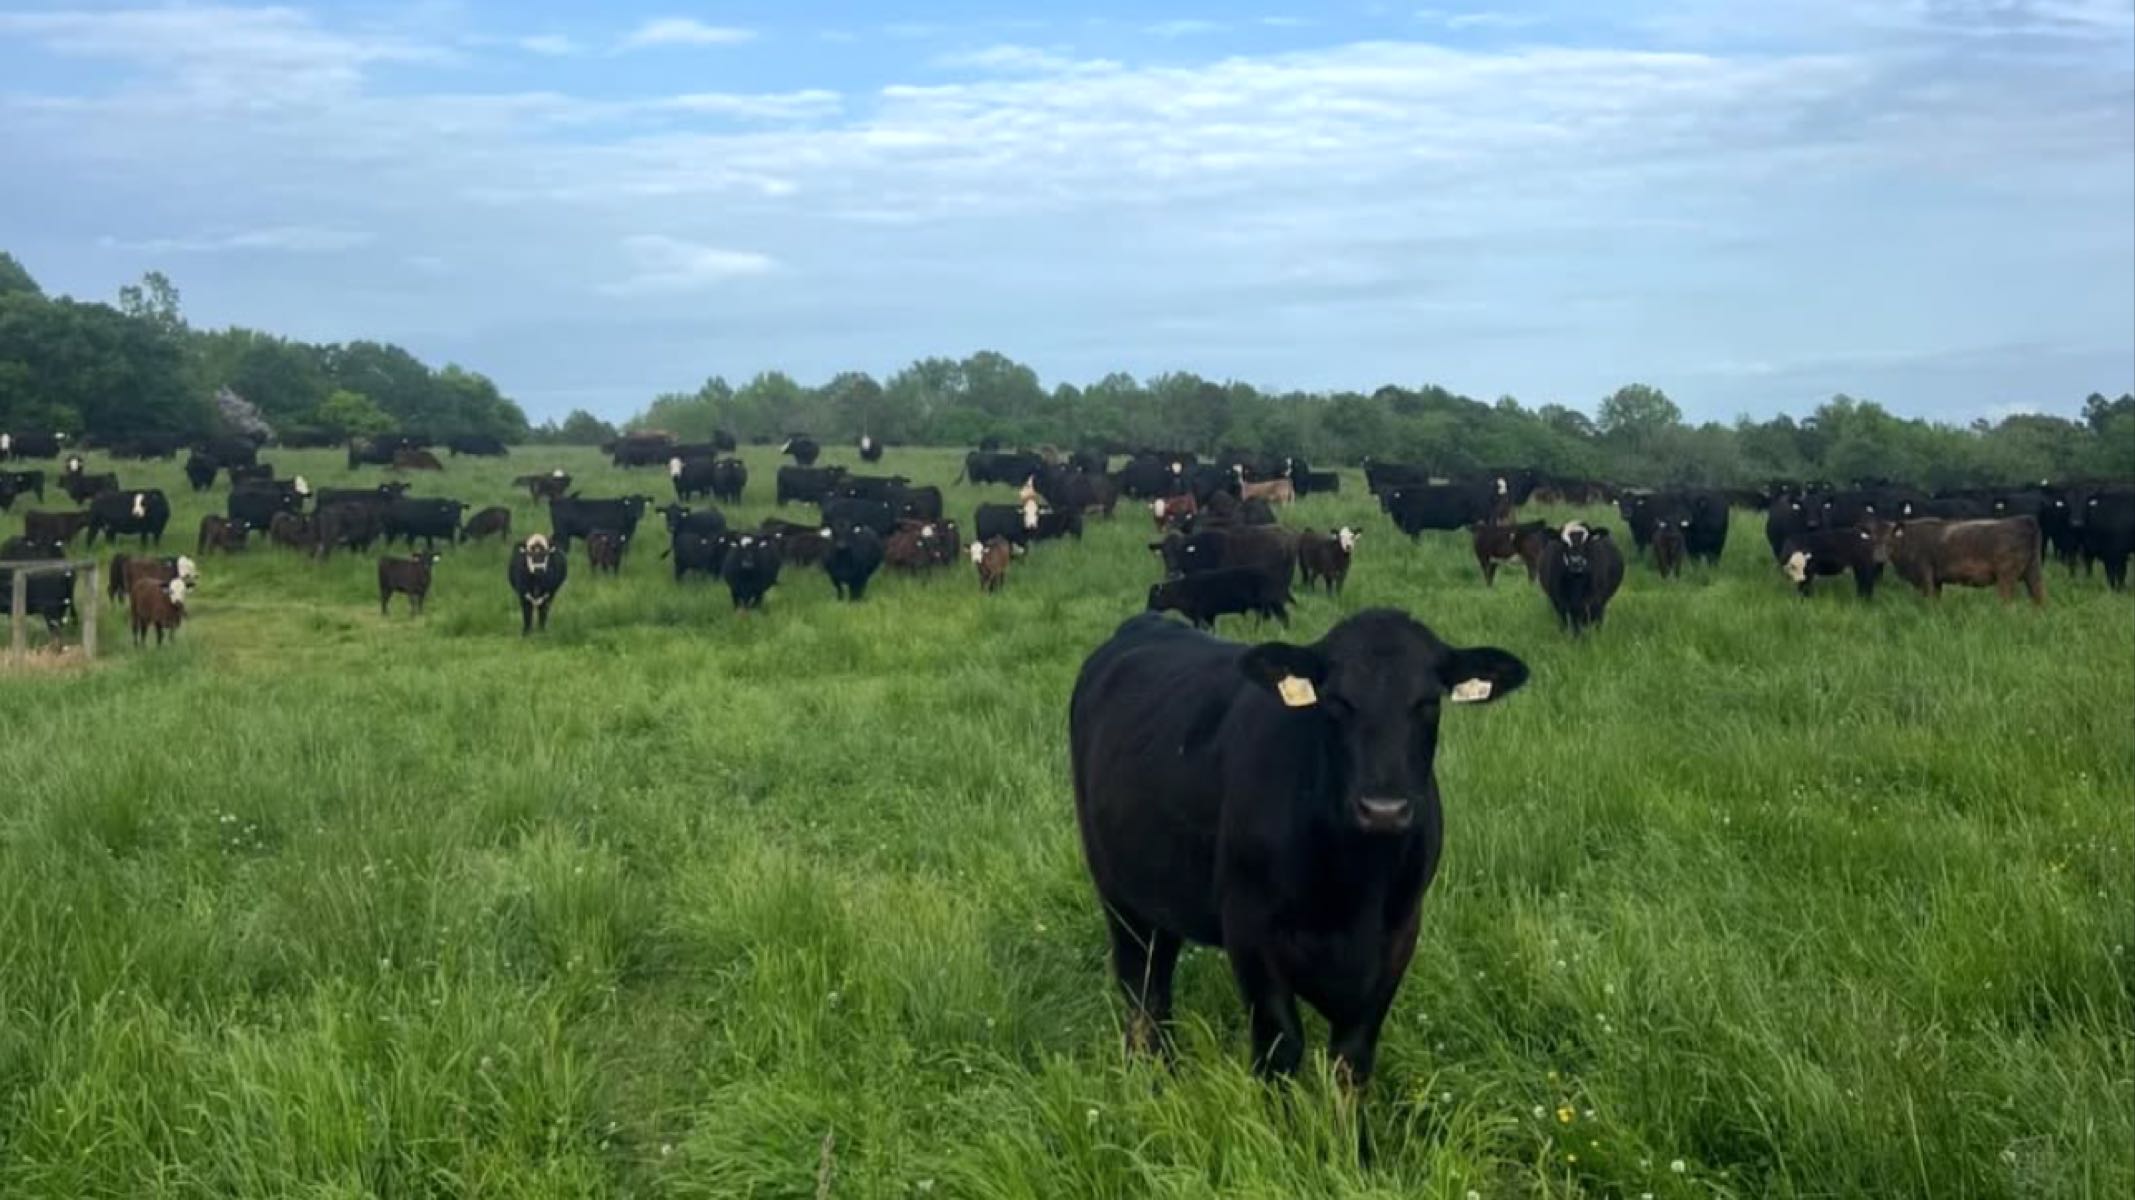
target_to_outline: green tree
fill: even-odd
[[[336,389],[320,402],[311,418],[311,424],[342,437],[363,436],[392,432],[398,427],[395,419],[364,394],[346,389]]]
[[[570,445],[599,445],[615,439],[618,435],[614,426],[582,409],[574,409],[567,416],[560,427],[557,439],[560,443]]]
[[[185,324],[181,313],[179,292],[175,285],[160,271],[150,271],[143,276],[139,284],[122,286],[119,291],[119,310],[127,316],[143,322],[165,334],[174,336],[184,332]]]
[[[41,288],[25,267],[10,253],[0,250],[0,297],[14,295],[43,296]]]
[[[1680,424],[1682,411],[1662,390],[1643,384],[1635,383],[1621,387],[1600,403],[1598,427],[1603,435],[1637,445],[1651,438],[1663,429]]]

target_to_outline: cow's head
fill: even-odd
[[[1335,539],[1341,550],[1346,555],[1352,553],[1361,533],[1351,527],[1343,526],[1336,531]]]
[[[166,582],[163,589],[173,605],[182,610],[190,587],[181,575]]]
[[[538,533],[529,536],[522,544],[522,551],[525,556],[529,570],[538,573],[547,571],[553,551],[549,539],[544,535]]]
[[[671,478],[679,478],[683,471],[684,463],[681,457],[670,457],[668,464],[668,469]]]
[[[1559,533],[1559,537],[1565,548],[1562,558],[1563,567],[1569,574],[1585,574],[1589,569],[1589,550],[1595,539],[1606,536],[1605,532],[1591,529],[1583,523],[1575,521],[1567,524]]]
[[[185,582],[188,588],[197,587],[199,582],[197,566],[192,558],[185,556],[178,556],[174,564],[174,577]]]
[[[1332,759],[1324,818],[1371,833],[1402,833],[1410,828],[1418,808],[1436,799],[1433,768],[1443,705],[1492,702],[1522,686],[1529,676],[1525,664],[1508,652],[1490,647],[1451,647],[1405,613],[1380,608],[1347,619],[1310,647],[1278,642],[1257,645],[1239,660],[1245,676],[1303,719],[1322,721],[1322,752]]]
[[[65,469],[68,474],[79,475],[84,469],[84,460],[78,456],[69,456],[65,463]]]

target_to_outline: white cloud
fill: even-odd
[[[99,239],[98,244],[104,248],[154,253],[210,254],[238,251],[261,251],[307,254],[334,253],[369,245],[376,240],[376,235],[363,231],[301,226],[279,226],[226,234],[127,240],[108,235]]]
[[[653,47],[730,45],[751,41],[756,35],[753,31],[737,27],[709,25],[691,18],[659,18],[644,22],[622,39],[619,47],[626,50]]]
[[[1306,17],[1275,15],[1273,16],[1263,16],[1256,19],[1256,23],[1264,27],[1280,29],[1295,29],[1311,27],[1315,24],[1314,20]]]
[[[622,249],[635,268],[633,274],[622,280],[604,285],[599,290],[605,294],[617,297],[683,293],[703,290],[741,278],[766,274],[778,266],[773,259],[763,254],[714,247],[660,235],[636,235],[623,239]]]
[[[1055,51],[1014,44],[999,44],[981,50],[940,55],[933,60],[933,65],[954,69],[972,69],[1003,74],[1052,74],[1085,71],[1118,69],[1120,64],[1107,60],[1083,60]]]
[[[838,114],[843,102],[839,93],[820,88],[780,93],[692,93],[673,96],[654,102],[653,107],[673,111],[718,115],[749,119],[794,121],[826,118]]]
[[[517,39],[516,45],[526,52],[547,57],[565,57],[581,53],[581,47],[568,36],[553,34],[544,34],[524,37]]]
[[[1145,25],[1143,31],[1152,36],[1163,38],[1175,38],[1205,35],[1222,31],[1226,26],[1221,22],[1205,19],[1183,18],[1167,20]]]

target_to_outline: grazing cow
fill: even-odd
[[[102,493],[89,502],[86,545],[95,546],[99,534],[114,542],[119,535],[134,535],[145,545],[152,539],[159,545],[170,518],[170,504],[162,491],[155,489],[140,491]]]
[[[776,585],[781,564],[780,546],[767,538],[742,534],[728,548],[719,573],[729,590],[735,609],[745,611],[761,608],[766,594]]]
[[[833,497],[878,500],[888,502],[910,485],[910,480],[903,476],[870,476],[846,474],[839,479],[833,489]]]
[[[635,535],[638,523],[652,500],[650,496],[636,495],[610,499],[585,499],[574,495],[551,500],[550,505],[552,534],[559,550],[568,551],[572,537],[584,537],[597,529],[609,529],[631,536]]]
[[[1785,562],[1783,547],[1791,538],[1822,529],[1822,510],[1820,506],[1811,504],[1798,494],[1774,495],[1766,507],[1765,535],[1775,562]]]
[[[247,467],[257,463],[259,443],[251,438],[244,435],[209,439],[199,444],[195,449],[225,467]]]
[[[939,487],[931,485],[895,488],[886,499],[900,521],[940,521],[945,512],[943,493]]]
[[[1501,479],[1487,484],[1429,484],[1396,486],[1381,493],[1382,506],[1400,530],[1414,541],[1426,530],[1454,530],[1480,523],[1506,523],[1512,514],[1513,507],[1506,482]]]
[[[394,452],[391,464],[392,469],[398,471],[443,471],[443,465],[433,454],[426,450],[403,448]]]
[[[25,590],[25,615],[40,618],[45,624],[48,635],[56,637],[63,625],[75,615],[75,572],[69,570],[28,574]],[[5,611],[11,603],[14,574],[5,564],[65,559],[65,547],[63,543],[24,536],[9,539],[0,545],[0,611]]]
[[[2080,540],[2081,552],[2086,560],[2102,563],[2109,589],[2117,592],[2126,588],[2129,557],[2135,554],[2135,491],[2110,487],[2087,496],[2073,510],[2069,518],[2071,528]]]
[[[114,473],[89,474],[75,469],[60,476],[60,487],[76,504],[84,504],[98,496],[119,490],[118,476]]]
[[[1187,536],[1176,552],[1176,567],[1182,575],[1191,575],[1222,569],[1251,569],[1264,575],[1278,588],[1286,590],[1291,583],[1298,555],[1298,537],[1293,531],[1268,527],[1239,527],[1204,531]]]
[[[1608,603],[1621,585],[1624,571],[1623,557],[1605,528],[1592,528],[1574,521],[1553,534],[1544,547],[1538,569],[1538,582],[1561,623],[1575,635],[1602,623]]]
[[[723,533],[709,536],[687,531],[679,531],[672,534],[669,549],[663,555],[671,560],[674,580],[679,583],[691,572],[700,572],[714,578],[719,576],[728,547],[734,539],[732,535]]]
[[[184,437],[174,434],[144,434],[123,439],[111,444],[110,451],[112,457],[138,460],[167,459],[173,458],[186,444]]]
[[[90,525],[91,515],[88,511],[55,512],[32,510],[25,514],[24,535],[30,541],[42,544],[50,543],[67,544]]]
[[[864,525],[880,536],[885,536],[896,529],[899,518],[894,508],[887,501],[864,499],[841,498],[824,501],[821,507],[823,525],[839,528],[855,525]]]
[[[1293,476],[1293,483],[1299,496],[1314,495],[1329,495],[1338,494],[1340,490],[1340,477],[1336,471],[1324,471],[1306,470],[1300,467]]]
[[[215,460],[198,452],[189,455],[183,467],[188,482],[194,491],[205,491],[211,488],[221,465]]]
[[[535,627],[545,631],[549,607],[566,582],[568,570],[567,557],[560,551],[554,550],[546,536],[536,533],[515,545],[507,570],[507,579],[518,600],[522,617],[522,636],[527,636]]]
[[[153,627],[157,646],[163,645],[166,635],[173,639],[186,614],[185,602],[188,591],[184,578],[173,578],[165,581],[137,577],[129,586],[130,622],[134,644],[145,645],[148,630]]]
[[[587,557],[590,568],[596,572],[605,571],[611,575],[619,573],[629,537],[619,531],[600,529],[587,534]]]
[[[884,540],[874,528],[860,524],[836,525],[832,531],[830,552],[823,561],[823,566],[831,581],[837,598],[856,602],[863,599],[868,582],[883,563],[885,556]]]
[[[715,461],[708,459],[685,459],[681,457],[672,457],[668,463],[668,470],[677,501],[688,502],[700,496],[712,493],[716,468]]]
[[[401,447],[397,440],[390,438],[352,439],[347,443],[347,469],[352,471],[364,465],[389,466],[393,464],[396,453]]]
[[[275,514],[268,527],[268,537],[273,544],[287,548],[310,548],[316,539],[313,520],[301,514],[281,512]]]
[[[727,519],[718,509],[710,507],[695,509],[679,504],[672,504],[657,510],[662,514],[667,529],[672,536],[687,533],[708,538],[715,538],[725,533],[728,527]]]
[[[402,539],[412,548],[417,538],[423,539],[426,549],[433,549],[439,539],[451,544],[458,536],[462,514],[468,506],[464,502],[447,499],[402,497],[384,506],[381,513],[381,531],[388,546]]]
[[[526,489],[532,501],[539,503],[567,495],[572,484],[572,476],[559,467],[545,474],[537,473],[517,476],[512,481],[512,486]]]
[[[1019,486],[1046,467],[1043,458],[1033,453],[988,451],[982,450],[968,453],[965,457],[963,469],[957,481],[975,484],[993,483]]]
[[[290,480],[243,484],[233,488],[226,498],[225,514],[232,520],[242,520],[254,528],[268,528],[277,512],[300,513],[310,489],[308,483],[300,476]],[[322,495],[318,506],[323,509],[330,502]]]
[[[246,483],[261,483],[272,482],[274,478],[274,469],[272,464],[261,463],[248,466],[231,466],[227,472],[230,482],[233,487]]]
[[[315,512],[321,512],[332,506],[346,504],[369,505],[380,509],[405,495],[409,488],[407,483],[399,481],[380,484],[370,488],[344,489],[327,488],[319,490],[316,495]]]
[[[721,458],[714,461],[711,479],[711,492],[714,499],[726,503],[741,503],[748,478],[748,471],[745,463],[736,458]]]
[[[381,557],[378,561],[378,584],[382,617],[389,614],[389,602],[392,595],[400,593],[408,595],[410,616],[419,616],[432,583],[434,566],[441,556],[434,551],[415,552],[409,558]]]
[[[1931,519],[1900,524],[1892,535],[1888,558],[1900,576],[1930,599],[1939,599],[1944,584],[1978,587],[1994,586],[2005,603],[2013,598],[2015,586],[2021,581],[2035,606],[2046,603],[2041,560],[2043,541],[2036,519],[2026,516],[1997,520],[1949,521]]]
[[[1384,497],[1388,492],[1432,485],[1433,481],[1429,468],[1415,464],[1379,462],[1367,457],[1362,464],[1368,491],[1375,496]]]
[[[1120,488],[1102,473],[1092,474],[1071,468],[1049,467],[1035,474],[1031,481],[1032,488],[1046,503],[1056,508],[1099,512],[1109,519],[1117,503]]]
[[[0,510],[10,507],[16,495],[33,494],[41,504],[45,498],[45,473],[41,470],[0,472]]]
[[[983,542],[975,540],[970,544],[969,555],[976,569],[982,592],[996,592],[1004,585],[1014,551],[1012,545],[1004,539],[997,537]]]
[[[1679,576],[1687,551],[1686,531],[1687,521],[1679,515],[1669,514],[1657,518],[1653,527],[1651,546],[1656,572],[1664,579]]]
[[[881,444],[869,435],[861,435],[858,444],[858,455],[862,461],[871,463],[880,461],[883,456],[883,448]]]
[[[469,517],[458,533],[458,541],[463,543],[495,536],[509,538],[511,531],[511,512],[507,507],[492,506],[481,509]]]
[[[1021,549],[1037,538],[1044,514],[1038,502],[1032,499],[1019,505],[980,504],[974,513],[974,532],[977,540],[984,542],[998,537]]]
[[[52,459],[58,457],[67,438],[65,433],[0,432],[0,461],[15,459]]]
[[[486,435],[465,434],[447,438],[447,446],[453,456],[505,457],[509,451],[500,439]]]
[[[1542,549],[1551,534],[1547,522],[1536,520],[1515,525],[1504,523],[1480,523],[1471,527],[1472,548],[1487,587],[1494,586],[1494,576],[1501,563],[1516,558],[1522,562],[1531,582],[1536,576]]]
[[[614,442],[602,445],[603,452],[610,454],[613,465],[620,467],[651,466],[666,462],[673,455],[676,439],[670,434],[654,431],[645,431],[627,434]]]
[[[1820,576],[1834,576],[1850,571],[1854,576],[1859,598],[1871,600],[1877,583],[1889,558],[1895,527],[1892,523],[1872,520],[1865,526],[1826,529],[1794,535],[1783,547],[1783,569],[1804,599],[1812,594],[1814,580]]]
[[[1198,628],[1212,628],[1217,617],[1228,614],[1255,614],[1263,618],[1274,617],[1287,627],[1287,608],[1293,601],[1287,586],[1261,570],[1248,567],[1231,567],[1184,575],[1151,585],[1146,606],[1149,612],[1178,611]]]
[[[135,580],[146,578],[160,582],[181,578],[190,590],[199,586],[199,577],[195,560],[189,557],[148,558],[117,553],[110,560],[106,590],[109,598],[116,601],[128,595]]]
[[[811,438],[801,435],[789,436],[781,448],[780,453],[791,456],[797,465],[810,468],[818,459],[821,452],[820,445]]]
[[[1360,532],[1344,525],[1329,535],[1310,530],[1303,531],[1296,540],[1298,564],[1304,586],[1309,588],[1321,582],[1329,594],[1336,594],[1343,588]]]
[[[1108,930],[1115,979],[1128,1005],[1128,1049],[1156,1050],[1169,1040],[1174,966],[1185,941],[1223,948],[1247,1008],[1254,1069],[1264,1075],[1289,1075],[1301,1065],[1305,1046],[1299,999],[1327,1016],[1338,1073],[1360,1090],[1369,1083],[1381,1030],[1416,945],[1422,899],[1439,865],[1444,823],[1433,767],[1443,706],[1500,700],[1527,682],[1526,665],[1503,649],[1452,647],[1405,613],[1378,608],[1349,617],[1312,646],[1234,644],[1146,615],[1129,620],[1085,661],[1069,705],[1071,765],[1080,837]]]
[[[1173,471],[1169,462],[1153,457],[1136,457],[1123,466],[1114,479],[1120,493],[1135,499],[1150,500],[1175,495],[1179,491],[1178,474]]]
[[[241,520],[232,520],[220,515],[210,513],[203,516],[200,523],[195,553],[205,558],[210,550],[220,550],[225,553],[233,553],[245,550],[251,528]]]
[[[956,543],[954,536],[946,533],[940,525],[930,522],[914,523],[905,521],[884,543],[884,562],[890,569],[914,573],[945,565]]]
[[[336,548],[346,548],[360,553],[367,552],[383,532],[384,505],[365,503],[341,503],[322,507],[312,521],[314,557],[323,560],[329,558]]]
[[[777,470],[775,503],[782,506],[791,501],[818,503],[834,496],[836,486],[845,473],[842,467],[826,467],[782,466]]]

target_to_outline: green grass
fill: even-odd
[[[1842,579],[1802,604],[1768,563],[1756,520],[1739,519],[1724,569],[1663,582],[1638,565],[1598,636],[1570,642],[1517,571],[1485,591],[1461,539],[1401,540],[1350,478],[1292,520],[1366,529],[1347,596],[1302,602],[1291,636],[1308,640],[1365,605],[1404,606],[1452,640],[1509,647],[1535,668],[1529,688],[1504,704],[1448,714],[1440,768],[1448,852],[1365,1111],[1380,1157],[1357,1166],[1354,1112],[1320,1074],[1275,1090],[1247,1076],[1242,1012],[1220,956],[1197,950],[1181,966],[1182,1057],[1173,1071],[1122,1059],[1098,916],[1075,839],[1064,752],[1066,697],[1079,660],[1139,604],[1156,570],[1138,512],[1018,562],[1002,595],[981,597],[967,564],[930,580],[884,579],[861,606],[837,606],[820,571],[789,573],[761,615],[738,619],[716,584],[673,585],[649,536],[617,580],[576,571],[545,638],[521,641],[501,544],[451,552],[424,618],[377,616],[372,559],[212,558],[176,645],[136,652],[111,613],[97,670],[0,677],[0,1196],[817,1196],[879,1197],[2125,1196],[2135,1189],[2130,716],[2135,713],[2135,632],[2128,600],[2052,568],[2047,610],[1956,591],[1935,608],[1895,584],[1864,606]],[[456,462],[417,491],[494,503],[513,474],[565,463],[590,495],[666,490],[663,474],[614,472],[583,451],[523,451],[507,463]],[[172,544],[189,546],[201,511],[174,464],[126,464],[123,481],[165,487],[179,507]],[[946,483],[954,454],[892,451],[887,468]],[[353,478],[324,453],[269,455],[323,485]],[[747,520],[767,513],[773,458],[755,449]],[[982,492],[950,489],[964,519]]]

